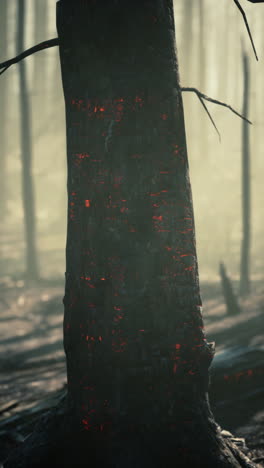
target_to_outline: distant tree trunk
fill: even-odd
[[[8,198],[7,189],[8,191],[7,182],[7,151],[6,128],[7,100],[7,94],[8,80],[6,76],[3,76],[3,81],[1,82],[0,91],[1,112],[0,129],[0,185],[1,189],[0,204],[0,209],[1,217],[5,216],[7,212],[7,202]],[[7,18],[8,20],[7,11],[8,4],[7,0],[2,0],[0,4],[0,37],[1,57],[6,57],[7,53]]]
[[[47,38],[47,21],[48,5],[47,0],[34,0],[34,9],[35,7],[34,16],[34,33],[35,43],[37,44],[43,41]],[[35,54],[34,59],[34,88],[38,91],[37,95],[41,97],[41,101],[42,107],[45,105],[46,99],[42,99],[44,94],[45,96],[47,68],[47,64],[45,55],[41,54]],[[45,59],[45,65],[43,64]]]
[[[214,352],[204,337],[195,242],[194,223],[185,134],[183,110],[174,40],[173,6],[171,0],[119,0],[90,2],[62,0],[58,2],[58,28],[67,125],[68,191],[68,218],[64,330],[64,343],[67,361],[69,403],[76,418],[75,424],[87,432],[87,442],[96,435],[104,461],[96,466],[137,467],[167,467],[179,462],[180,466],[227,467],[247,466],[238,462],[237,453],[230,450],[221,437],[210,411],[207,397],[208,369]]]
[[[206,11],[204,7],[204,0],[199,0],[199,85],[202,90],[206,89],[205,88],[206,66],[206,48],[205,41],[204,20],[204,16]]]
[[[28,91],[26,75],[26,61],[22,61],[18,66],[19,74],[20,118],[22,173],[22,193],[24,213],[25,238],[26,248],[26,276],[30,279],[34,279],[38,277],[37,253],[36,248],[36,227],[35,206],[34,191],[32,173],[32,152],[31,129],[30,109],[28,97]],[[17,4],[18,12],[17,50],[18,54],[25,49],[25,0],[18,0]]]
[[[241,259],[240,282],[240,295],[247,295],[250,291],[250,214],[251,216],[250,209],[251,192],[250,181],[250,154],[249,131],[249,126],[244,120],[242,123],[242,222],[243,230],[242,234]],[[248,118],[249,112],[249,99],[250,77],[250,73],[248,59],[247,55],[244,52],[243,57],[244,92],[243,103],[243,115]]]
[[[219,269],[221,280],[222,285],[222,289],[225,301],[227,314],[230,315],[236,315],[240,313],[240,309],[237,298],[233,290],[232,282],[231,281],[227,274],[224,264],[220,263],[220,269]]]
[[[194,45],[193,40],[193,0],[184,0],[183,13],[183,45],[184,55],[183,70],[184,80],[188,86],[193,80],[192,74],[192,53]]]
[[[199,87],[202,91],[206,89],[206,55],[205,34],[205,26],[204,28],[206,10],[204,6],[204,0],[199,0],[199,6],[198,4],[199,12]],[[200,139],[199,137],[201,152],[205,161],[207,157],[208,147],[207,142],[208,136],[206,131],[205,122],[205,115],[200,120]]]
[[[219,99],[224,100],[227,98],[228,90],[229,73],[228,64],[228,55],[227,51],[229,46],[230,40],[230,5],[228,1],[224,6],[224,14],[225,14],[221,40],[221,46],[220,51],[219,48],[219,43],[216,42],[215,45],[216,50],[218,50],[220,55],[220,59],[218,63],[219,65],[219,74],[218,72],[219,82],[218,91]],[[215,15],[215,19],[217,22],[217,15]],[[219,27],[216,23],[215,27]]]

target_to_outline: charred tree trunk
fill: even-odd
[[[21,146],[22,172],[22,193],[24,213],[25,238],[26,248],[26,276],[30,279],[34,279],[38,277],[37,253],[36,246],[36,225],[35,206],[34,191],[32,173],[32,143],[31,136],[30,107],[28,97],[28,91],[26,73],[26,62],[22,61],[19,65],[19,83],[20,111],[21,115],[20,120]],[[18,0],[18,20],[17,43],[17,54],[21,53],[25,48],[25,30],[24,26],[25,20],[25,0]]]
[[[69,400],[78,426],[92,434],[112,434],[107,463],[117,466],[169,466],[173,460],[181,460],[181,466],[239,466],[233,453],[224,445],[210,411],[207,397],[208,369],[214,352],[204,337],[195,243],[193,210],[188,165],[182,102],[175,51],[173,10],[172,1],[148,0],[87,2],[60,0],[57,19],[67,124],[68,190],[69,195],[64,330],[64,343],[67,360]]]
[[[0,185],[1,189],[0,204],[0,212],[2,217],[7,214],[7,204],[8,196],[7,192],[8,188],[7,185],[7,151],[6,128],[7,100],[7,77],[4,76],[1,84],[0,91],[1,112],[0,131]],[[7,55],[7,4],[8,4],[7,0],[2,0],[0,7],[0,16],[1,20],[0,31],[1,56],[4,57]]]
[[[243,120],[242,127],[242,216],[243,236],[242,240],[241,253],[240,287],[240,295],[247,295],[250,291],[250,230],[250,202],[251,198],[250,175],[250,152],[249,131],[249,127]],[[250,77],[248,58],[244,52],[243,57],[244,87],[243,110],[243,116],[248,117],[249,112],[249,99]]]
[[[64,335],[68,369],[69,393],[83,424],[92,427],[107,424],[110,412],[130,417],[134,423],[153,425],[154,407],[158,421],[171,411],[172,400],[175,406],[175,386],[180,381],[192,393],[205,392],[208,366],[212,356],[202,330],[201,304],[195,246],[194,225],[188,167],[182,104],[174,46],[173,12],[169,2],[154,1],[152,6],[146,1],[126,2],[101,2],[95,5],[73,7],[69,1],[59,1],[58,26],[67,122],[68,164],[68,191],[69,197]],[[99,19],[102,35],[96,35]],[[154,382],[158,377],[162,383],[156,387]]]

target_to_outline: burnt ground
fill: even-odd
[[[64,355],[62,341],[62,328],[63,308],[62,304],[63,284],[55,281],[26,284],[22,279],[0,278],[0,461],[4,459],[8,452],[28,435],[41,415],[60,400],[65,393],[66,376]],[[233,316],[227,315],[219,282],[202,284],[202,292],[204,301],[204,317],[208,341],[216,341],[216,354],[211,371],[210,401],[217,421],[223,429],[230,431],[235,437],[245,439],[253,458],[264,467],[264,327],[263,323],[264,307],[264,286],[259,282],[255,282],[250,296],[240,302],[241,314]]]

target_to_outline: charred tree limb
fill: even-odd
[[[219,137],[220,142],[221,140],[221,135],[211,115],[206,105],[203,100],[199,95],[198,97],[199,99],[206,112],[209,117],[209,118],[211,121]]]
[[[247,30],[252,46],[257,62],[258,60],[258,58],[256,50],[249,26],[245,12],[241,6],[238,0],[233,0],[237,7],[241,13]],[[263,2],[263,0],[247,0],[253,3],[258,3]]]
[[[4,73],[10,66],[19,62],[29,56],[37,52],[59,45],[59,38],[55,38],[50,40],[42,42],[39,44],[28,49],[15,57],[0,64],[0,75]]]
[[[246,118],[246,117],[239,113],[229,105],[221,101],[216,100],[209,97],[202,93],[198,90],[195,88],[187,87],[189,88],[183,87],[181,89],[182,92],[192,92],[196,93],[199,99],[215,129],[219,137],[220,142],[221,140],[221,136],[219,131],[207,107],[204,101],[205,100],[228,108],[247,123],[251,124],[253,123]]]
[[[197,89],[193,87],[181,87],[181,91],[184,92],[193,92],[197,95],[199,99],[203,99],[208,101],[209,102],[225,107],[231,110],[231,111],[242,119],[246,121],[247,123],[252,124],[252,122],[244,116],[238,112],[232,107],[230,105],[223,102],[209,97]]]

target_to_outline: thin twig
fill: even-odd
[[[218,134],[220,143],[221,141],[221,135],[211,115],[206,105],[200,96],[198,96],[199,99],[201,103],[208,115],[215,129]]]
[[[29,49],[28,49],[17,56],[9,60],[2,63],[0,63],[0,75],[4,73],[10,66],[19,62],[25,58],[39,51],[59,45],[59,41],[58,37],[50,40],[41,43]]]
[[[249,35],[249,36],[253,49],[256,59],[258,62],[258,58],[256,50],[249,26],[245,12],[241,6],[238,0],[233,0],[236,5],[241,13],[245,24],[246,26],[247,31]]]
[[[200,100],[203,99],[213,103],[216,104],[220,105],[229,109],[235,114],[245,121],[250,124],[252,124],[252,122],[245,117],[234,109],[229,105],[223,102],[209,97],[202,93],[198,90],[196,88],[190,87],[182,87],[181,90],[183,92],[195,92]]]
[[[0,71],[0,75],[4,73],[11,65],[8,65],[10,66],[6,66],[3,70]]]

